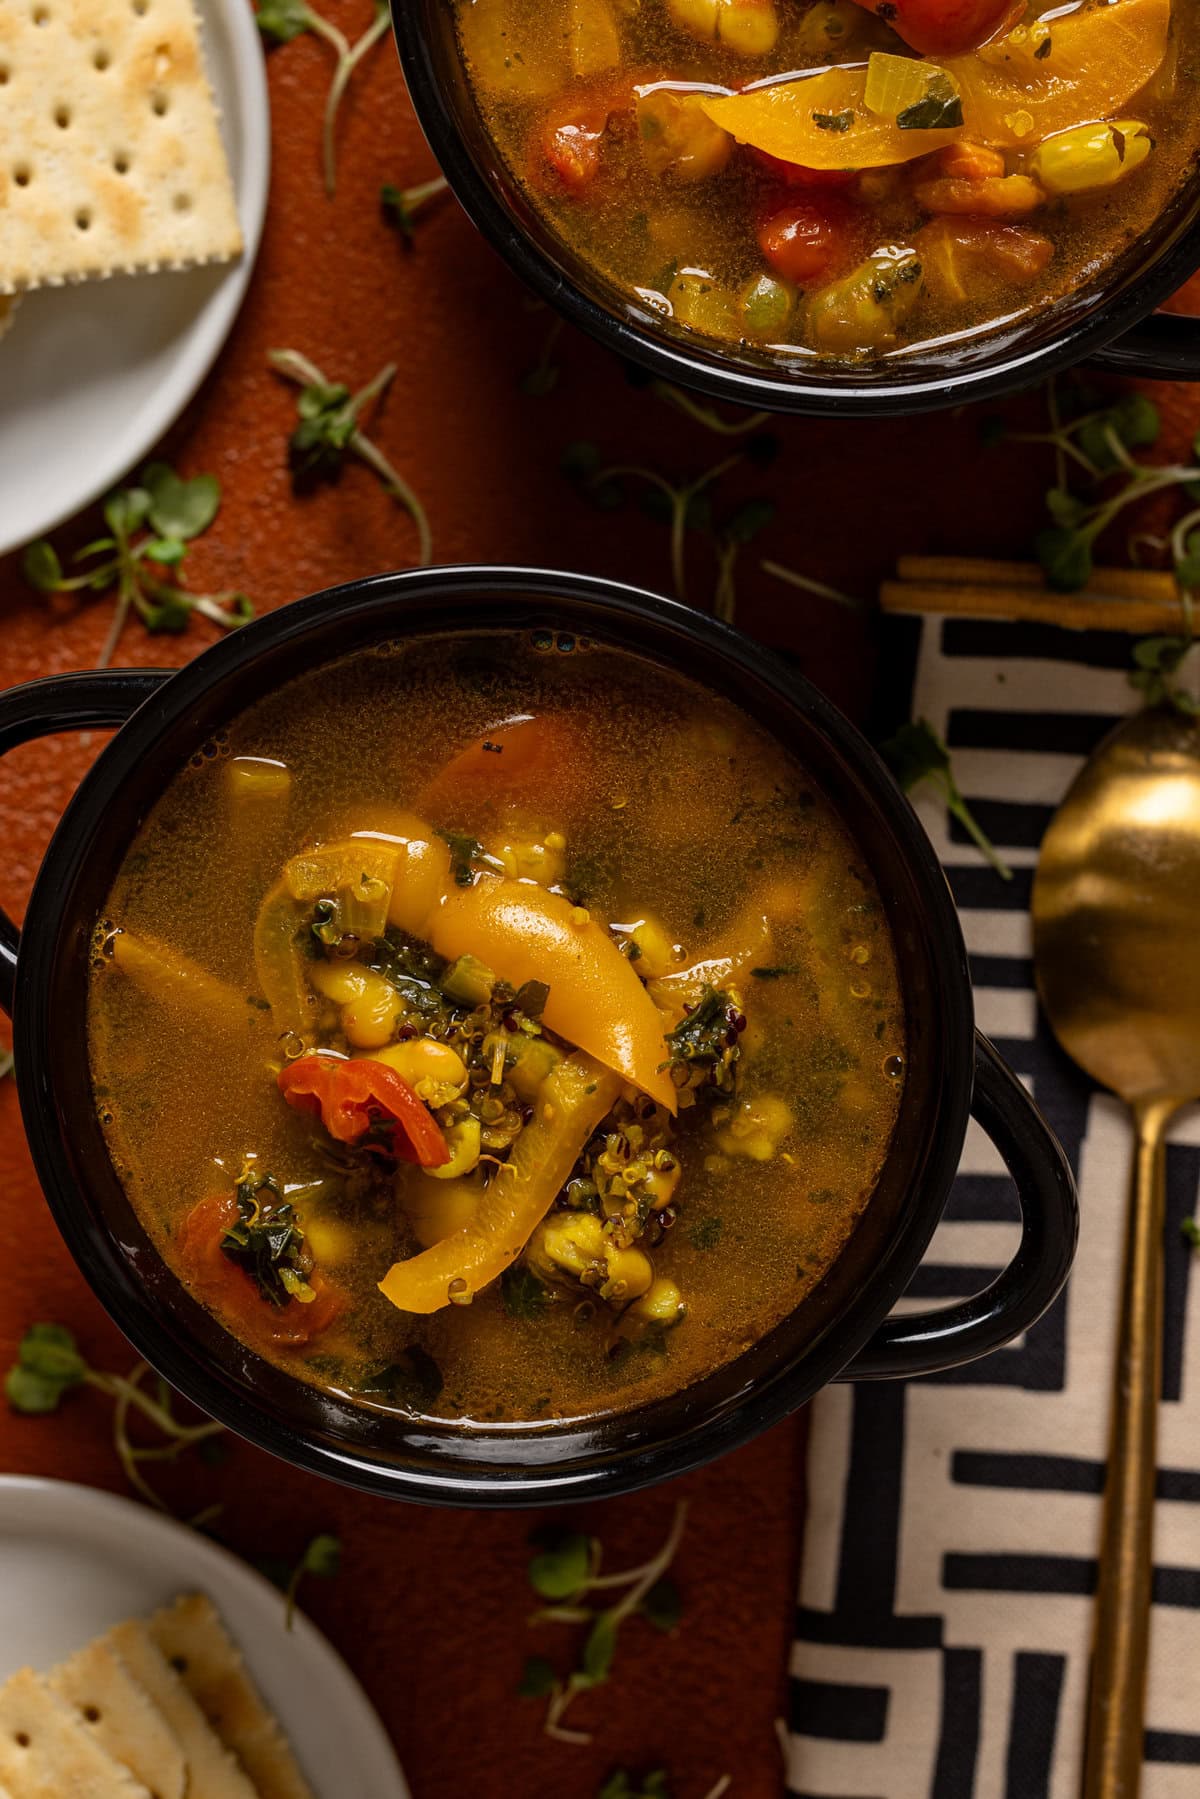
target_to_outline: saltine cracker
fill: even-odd
[[[0,0],[0,294],[119,272],[182,267],[235,257],[243,247],[232,184],[201,52],[198,23],[190,0]]]

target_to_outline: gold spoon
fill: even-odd
[[[1107,736],[1074,782],[1043,841],[1032,897],[1035,966],[1042,1005],[1063,1048],[1084,1070],[1130,1105],[1136,1128],[1136,1152],[1129,1203],[1097,1588],[1082,1799],[1135,1799],[1140,1787],[1151,1590],[1157,1411],[1162,1355],[1166,1129],[1177,1109],[1200,1096],[1200,725],[1169,707],[1139,713]]]

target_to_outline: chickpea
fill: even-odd
[[[771,341],[779,341],[787,329],[796,305],[796,289],[789,283],[765,273],[748,281],[739,292],[737,299],[737,312],[742,330],[747,337]]]
[[[372,970],[362,970],[363,984],[359,993],[343,1005],[341,1017],[342,1028],[348,1040],[355,1048],[367,1050],[379,1049],[394,1037],[397,1023],[404,1009],[400,996],[382,976]]]
[[[760,1161],[772,1160],[793,1122],[791,1110],[782,1098],[770,1094],[744,1100],[735,1108],[728,1124],[716,1133],[717,1144],[725,1154]]]
[[[372,972],[358,963],[330,961],[319,958],[308,967],[309,982],[319,994],[341,1006],[347,1005],[363,996],[367,989]]]
[[[630,1309],[633,1316],[645,1322],[662,1326],[671,1326],[680,1320],[686,1310],[679,1289],[673,1281],[661,1276],[654,1279],[646,1291],[634,1303]]]
[[[435,1179],[447,1180],[468,1174],[478,1165],[481,1151],[481,1123],[475,1116],[469,1115],[450,1126],[444,1133],[451,1158],[445,1165],[423,1169],[424,1174]]]
[[[467,1069],[461,1057],[448,1045],[431,1038],[419,1038],[407,1042],[390,1044],[371,1058],[393,1069],[411,1085],[420,1097],[433,1104],[443,1104],[465,1091],[468,1078]]]
[[[922,291],[923,273],[918,252],[908,249],[879,249],[848,274],[818,291],[809,302],[807,315],[809,334],[815,348],[824,353],[843,356],[867,355],[895,347],[899,328],[915,305]]]
[[[687,328],[720,337],[731,335],[733,311],[730,295],[711,274],[704,270],[688,268],[677,275],[666,293],[675,319]]]
[[[551,1215],[539,1228],[530,1245],[531,1259],[554,1279],[566,1273],[578,1278],[604,1261],[606,1241],[601,1220],[591,1213],[561,1212]]]
[[[606,1299],[626,1300],[638,1298],[649,1290],[653,1279],[653,1268],[649,1257],[641,1250],[634,1248],[609,1248],[606,1259],[608,1279],[600,1289],[601,1296]]]
[[[547,887],[553,887],[564,879],[566,868],[566,839],[561,832],[547,832],[542,840],[508,835],[487,843],[484,847],[501,862],[510,878],[527,879]]]
[[[667,9],[673,23],[700,39],[720,43],[737,54],[748,57],[761,57],[770,53],[778,39],[779,25],[773,0],[667,0]]]
[[[469,1225],[475,1216],[483,1189],[470,1180],[441,1184],[411,1178],[407,1170],[398,1178],[397,1191],[401,1206],[417,1240],[423,1248],[427,1248]]]
[[[679,967],[681,960],[680,946],[675,944],[659,919],[650,913],[630,925],[624,935],[628,956],[640,977],[646,980],[654,980]]]
[[[636,109],[639,142],[644,161],[653,175],[686,183],[703,181],[723,171],[729,160],[734,142],[730,134],[711,121],[702,109],[704,96],[657,87],[638,95]]]
[[[335,1266],[352,1260],[358,1247],[358,1240],[354,1231],[338,1220],[321,1218],[311,1219],[305,1218],[303,1224],[307,1245],[318,1264],[324,1266]]]
[[[1040,144],[1028,162],[1029,172],[1047,193],[1058,196],[1111,187],[1141,165],[1149,155],[1154,143],[1144,122],[1123,120],[1113,123],[1086,125],[1059,133]]]

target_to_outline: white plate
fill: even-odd
[[[111,488],[154,446],[193,395],[220,350],[242,300],[258,249],[266,203],[270,159],[269,108],[262,47],[249,0],[197,0],[206,65],[222,115],[222,132],[230,160],[245,248],[238,262],[183,271],[121,276],[34,291],[23,297],[0,344],[0,554],[39,536]]]
[[[43,1671],[119,1620],[152,1611],[185,1591],[203,1591],[212,1599],[244,1653],[253,1677],[283,1727],[319,1799],[411,1799],[381,1722],[354,1677],[323,1636],[298,1612],[291,1633],[285,1630],[283,1594],[246,1564],[199,1534],[132,1501],[68,1482],[11,1476],[0,1480],[0,1680],[26,1664]]]

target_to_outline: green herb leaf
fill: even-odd
[[[958,128],[964,124],[964,117],[961,96],[956,92],[939,92],[932,84],[929,91],[918,101],[901,110],[896,117],[896,125],[900,131]],[[944,85],[950,87],[948,80]]]
[[[135,487],[116,491],[106,501],[103,508],[103,515],[110,530],[117,539],[127,539],[146,521],[151,502],[149,493],[143,488]]]
[[[955,781],[948,749],[925,719],[904,724],[889,741],[880,746],[880,753],[902,789],[909,793],[923,781],[930,780],[939,788],[949,812],[960,822],[976,846],[1002,878],[1011,880],[1011,873],[977,823]]]
[[[555,1688],[558,1683],[554,1667],[544,1656],[534,1655],[526,1658],[517,1691],[520,1697],[542,1698],[549,1695]]]
[[[547,1289],[526,1264],[517,1261],[504,1270],[500,1283],[502,1303],[507,1314],[512,1318],[531,1319],[540,1317],[545,1311],[548,1302]]]
[[[1035,540],[1035,553],[1050,587],[1059,592],[1074,592],[1085,587],[1092,573],[1092,556],[1090,540],[1080,532],[1064,528],[1048,528],[1039,532]]]
[[[302,1572],[327,1579],[337,1577],[341,1567],[342,1545],[339,1538],[330,1534],[319,1534],[312,1539],[305,1550],[301,1564]]]
[[[550,990],[548,984],[542,981],[532,979],[525,982],[517,991],[514,1004],[516,1009],[531,1019],[540,1019],[547,1003]]]
[[[1194,1216],[1187,1216],[1181,1222],[1181,1233],[1185,1241],[1194,1249],[1200,1249],[1200,1224]]]
[[[260,0],[256,13],[256,20],[259,30],[270,45],[280,45],[288,43],[311,28],[312,13],[304,0]]]
[[[443,1374],[434,1357],[420,1344],[411,1344],[404,1349],[390,1362],[366,1371],[354,1383],[355,1390],[368,1397],[379,1396],[394,1406],[424,1414],[431,1412],[444,1388]]]
[[[29,1415],[44,1415],[55,1412],[64,1394],[82,1383],[88,1371],[71,1331],[64,1326],[49,1323],[32,1325],[18,1346],[18,1360],[6,1375],[5,1392],[9,1405],[15,1411]]]
[[[640,1610],[650,1623],[665,1634],[673,1631],[679,1624],[682,1613],[682,1605],[678,1589],[670,1576],[663,1576],[648,1590],[641,1603]]]
[[[161,538],[189,541],[211,526],[219,508],[221,495],[220,484],[213,474],[201,474],[189,479],[180,478],[165,462],[153,462],[143,470],[142,484],[149,497],[147,520]]]
[[[724,527],[724,534],[730,541],[743,545],[748,543],[773,521],[776,515],[775,504],[767,500],[749,500],[737,509]]]
[[[61,587],[64,576],[60,560],[52,544],[44,539],[29,545],[25,551],[22,563],[23,574],[27,582],[36,590],[43,593],[54,593]]]
[[[528,1575],[531,1586],[540,1597],[557,1602],[570,1598],[586,1586],[591,1567],[591,1546],[589,1538],[581,1533],[566,1532],[543,1538],[544,1547],[530,1561]]]
[[[612,1612],[604,1612],[597,1617],[592,1625],[584,1644],[581,1659],[581,1673],[591,1685],[603,1684],[609,1677],[617,1645],[618,1622]]]
[[[224,1255],[251,1276],[262,1298],[278,1308],[295,1301],[308,1304],[315,1296],[307,1278],[314,1266],[298,1217],[271,1176],[248,1173],[244,1173],[236,1185],[238,1221],[227,1229],[219,1245]]]
[[[701,1251],[708,1251],[714,1249],[721,1239],[724,1228],[723,1220],[720,1216],[710,1215],[692,1225],[688,1231],[688,1239],[692,1246]]]
[[[846,133],[854,122],[854,110],[845,110],[834,114],[820,113],[815,111],[811,114],[812,122],[818,129],[838,133]]]
[[[753,967],[750,971],[751,977],[761,980],[774,980],[790,976],[794,976],[804,972],[801,964],[780,964],[767,966]]]

